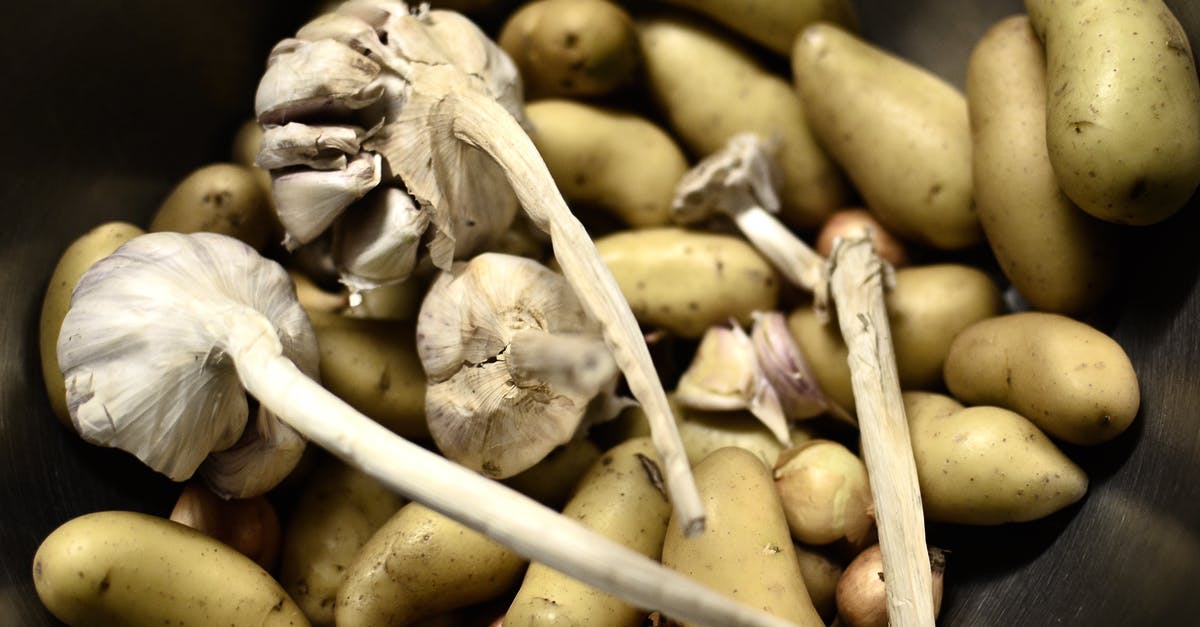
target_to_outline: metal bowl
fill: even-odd
[[[57,625],[35,596],[30,573],[33,553],[46,534],[71,517],[102,509],[129,509],[161,514],[170,510],[177,488],[125,454],[86,445],[51,415],[40,374],[36,331],[43,292],[59,255],[72,240],[102,221],[122,219],[144,224],[171,186],[196,165],[228,158],[232,132],[250,114],[252,94],[269,45],[294,30],[308,13],[283,0],[225,0],[183,5],[142,0],[121,3],[65,0],[49,8],[10,2],[0,9],[0,22],[7,25],[0,65],[7,149],[0,151],[0,207],[9,225],[0,232],[0,479],[0,625]],[[940,624],[979,626],[1092,625],[1194,625],[1200,621],[1200,484],[1191,481],[1200,471],[1200,248],[1192,240],[1200,233],[1199,201],[1165,223],[1130,231],[1121,283],[1097,322],[1126,348],[1141,378],[1142,414],[1121,438],[1099,447],[1065,449],[1090,473],[1092,489],[1080,505],[1038,522],[987,528],[933,526],[930,541],[949,550],[948,586]],[[962,86],[969,50],[992,23],[1023,8],[1016,0],[912,0],[901,2],[857,0],[865,36]],[[1167,0],[1196,46],[1200,46],[1200,2]]]

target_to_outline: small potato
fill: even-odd
[[[733,318],[748,326],[753,311],[775,309],[779,296],[780,282],[774,269],[757,251],[743,240],[732,236],[695,232],[677,228],[657,228],[615,233],[598,239],[596,245],[602,259],[610,269],[637,319],[647,326],[658,327],[685,338],[698,338],[711,326],[724,323]]]
[[[975,197],[980,220],[991,249],[1009,281],[1034,309],[1071,315],[1087,312],[1106,292],[1116,274],[1118,229],[1083,212],[1062,193],[1047,153],[1045,58],[1041,43],[1023,14],[1005,19],[992,27],[976,45],[968,64],[967,93],[972,129]]]
[[[796,229],[814,229],[847,199],[850,192],[839,168],[819,145],[806,120],[804,106],[788,81],[766,70],[745,47],[721,30],[683,16],[652,17],[638,22],[648,86],[675,134],[694,157],[704,157],[724,148],[731,137],[740,133],[755,133],[778,144],[777,159],[782,179],[779,191],[781,219]]]
[[[104,511],[78,517],[57,528],[41,543],[33,559],[33,581],[40,600],[53,615],[73,627],[157,627],[163,625],[189,627],[231,626],[236,627],[303,627],[310,624],[279,583],[253,561],[222,542],[182,524],[136,512]]]
[[[516,553],[478,533],[416,502],[403,507],[374,534],[348,569],[345,582],[339,591],[335,612],[337,627],[374,627],[382,625],[401,625],[459,608],[496,598],[515,586],[526,566],[526,561]]]
[[[57,359],[57,342],[62,323],[69,308],[73,291],[81,276],[96,262],[112,253],[123,244],[145,232],[137,226],[122,222],[109,222],[96,227],[72,243],[64,252],[51,275],[43,302],[39,324],[39,345],[43,378],[53,411],[60,421],[69,426],[71,422],[66,402],[65,382]]]
[[[1033,423],[1016,413],[999,407],[981,406],[966,408],[949,396],[924,392],[906,392],[904,400],[925,515],[931,520],[950,523],[988,525],[1028,521],[1044,517],[1078,501],[1086,492],[1088,480],[1084,472],[1060,451]]]
[[[843,565],[821,550],[800,544],[794,544],[804,582],[815,607],[822,618],[828,622],[833,619],[836,613],[836,589],[844,569]]]
[[[151,232],[171,231],[183,233],[211,232],[232,236],[261,251],[269,244],[274,234],[274,221],[270,197],[262,188],[254,171],[250,167],[229,163],[218,163],[202,167],[192,172],[175,187],[159,207],[147,230]]]
[[[1051,162],[1064,192],[1083,210],[1100,219],[1121,224],[1146,225],[1162,221],[1183,207],[1200,183],[1200,83],[1186,32],[1162,0],[1026,0],[1025,7],[1033,26],[1046,46],[1046,137]]]
[[[895,286],[885,295],[901,387],[905,389],[938,389],[942,387],[942,369],[952,342],[958,333],[975,322],[1000,315],[1004,309],[999,287],[988,275],[971,267],[958,264],[936,264],[903,268],[895,272]],[[850,411],[855,405],[850,380],[848,352],[835,325],[822,325],[809,305],[794,310],[788,317],[789,329],[804,353],[822,390],[834,400]]]
[[[534,127],[533,139],[564,197],[571,204],[599,208],[612,214],[631,227],[665,226],[671,223],[671,209],[676,187],[689,167],[686,157],[668,134],[648,120],[637,115],[566,100],[543,100],[526,104],[525,113]]]
[[[963,330],[951,345],[945,361],[945,382],[951,393],[962,402],[973,405],[994,405],[1007,408],[1029,419],[1049,435],[1074,444],[1093,445],[1110,440],[1124,431],[1136,417],[1140,403],[1139,383],[1129,357],[1116,341],[1091,326],[1062,315],[1038,312],[1022,312],[980,321]]]
[[[783,511],[775,491],[769,468],[754,454],[736,447],[727,447],[715,451],[694,467],[695,480],[706,511],[706,526],[702,535],[687,538],[675,519],[669,524],[662,552],[662,563],[734,599],[807,627],[824,626],[806,590]]]
[[[415,348],[415,328],[412,322],[372,320],[311,312],[320,351],[320,377],[324,387],[357,409],[404,438],[430,440],[425,413],[425,374]]]
[[[739,33],[782,55],[789,54],[796,37],[807,25],[818,22],[830,22],[851,30],[857,29],[857,19],[852,1],[847,0],[665,0],[669,4],[701,12]]]
[[[639,51],[633,20],[623,8],[607,0],[535,0],[522,5],[504,24],[497,40],[501,48],[510,55],[517,66],[530,97],[567,96],[584,97],[605,95],[631,83],[638,65]]]
[[[601,455],[600,449],[591,441],[585,438],[576,438],[566,444],[553,450],[539,462],[530,468],[501,482],[553,509],[561,509],[568,499],[581,477]]]
[[[337,592],[344,581],[347,570],[376,531],[403,506],[403,499],[374,478],[332,457],[326,457],[321,460],[299,491],[300,495],[288,519],[283,539],[280,581],[314,625],[331,627],[334,623],[334,608]]]
[[[655,560],[659,559],[671,512],[671,506],[663,490],[660,459],[650,438],[643,437],[627,441],[608,451],[592,466],[580,481],[562,513],[601,535]],[[523,627],[541,625],[586,625],[600,627],[641,627],[648,613],[537,562],[531,564],[503,622],[510,627]]]
[[[965,97],[958,89],[926,70],[831,24],[817,24],[807,27],[797,39],[791,59],[794,79],[813,132],[846,172],[875,216],[897,236],[941,249],[960,250],[982,242],[983,235],[972,203],[971,138]]]

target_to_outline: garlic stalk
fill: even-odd
[[[524,555],[638,606],[698,624],[779,627],[790,623],[728,599],[642,555],[593,532],[522,495],[400,437],[360,413],[317,384],[311,376],[317,350],[314,335],[284,269],[233,238],[208,233],[182,234],[163,232],[137,237],[94,265],[81,278],[59,335],[58,350],[73,424],[88,442],[127,449],[156,470],[175,478],[186,478],[209,453],[237,441],[246,424],[246,390],[284,424],[403,495],[469,526]]]
[[[536,227],[549,234],[557,262],[584,309],[603,326],[603,337],[634,395],[646,410],[655,444],[664,462],[666,482],[680,520],[692,534],[703,529],[703,508],[662,386],[634,316],[584,228],[571,213],[523,125],[520,78],[511,60],[469,20],[457,13],[419,8],[413,13],[405,3],[386,0],[351,0],[301,28],[293,39],[281,41],[272,52],[255,98],[258,121],[268,127],[290,123],[323,124],[350,119],[363,128],[378,128],[362,145],[357,157],[348,154],[350,165],[366,154],[381,156],[386,176],[380,185],[402,186],[430,216],[425,238],[433,266],[449,271],[453,261],[479,252],[511,223],[515,212],[514,196]],[[314,211],[341,215],[333,198],[315,201]],[[304,237],[315,237],[312,226],[332,223],[323,215],[309,221]]]

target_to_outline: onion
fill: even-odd
[[[842,627],[888,627],[888,618],[881,548],[876,544],[861,552],[846,568],[837,585],[836,598],[839,620]],[[932,591],[935,615],[940,608],[942,598],[945,561],[943,551],[931,547],[929,551],[932,573]]]
[[[817,237],[816,245],[817,253],[826,258],[832,253],[834,241],[838,238],[847,238],[860,237],[870,230],[877,254],[893,266],[898,267],[907,265],[908,257],[905,244],[887,231],[869,211],[857,207],[836,211],[826,220]]]

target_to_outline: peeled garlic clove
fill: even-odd
[[[344,168],[347,163],[347,155],[353,155],[359,152],[363,129],[347,125],[307,125],[293,122],[280,126],[273,126],[264,131],[261,147],[256,159],[256,165],[269,170],[295,166],[303,166],[320,170],[336,170]]]
[[[781,312],[754,312],[754,324],[750,336],[760,371],[776,394],[784,414],[789,419],[805,419],[820,415],[828,410],[830,403],[816,382],[815,377],[799,347],[789,332],[785,318]]]
[[[378,101],[383,95],[383,86],[376,81],[382,70],[379,64],[342,43],[331,39],[312,41],[285,40],[272,52],[270,62],[259,84],[255,99],[255,112],[261,124],[277,124],[296,119],[305,119],[320,113],[342,114],[364,108]]]
[[[391,187],[379,190],[347,211],[335,228],[334,256],[341,273],[341,279],[352,291],[365,291],[387,284],[406,280],[416,267],[422,237],[429,222],[428,213],[416,206],[409,195],[402,190]]]
[[[684,407],[712,411],[724,411],[745,409],[753,395],[756,364],[753,345],[749,337],[737,326],[711,326],[702,337],[693,360],[678,382],[676,390],[676,398]]]
[[[380,156],[369,153],[359,153],[344,169],[327,171],[311,170],[284,171],[273,175],[272,186],[277,214],[286,232],[285,244],[291,249],[315,239],[331,225],[346,208],[380,183],[382,176]]]

